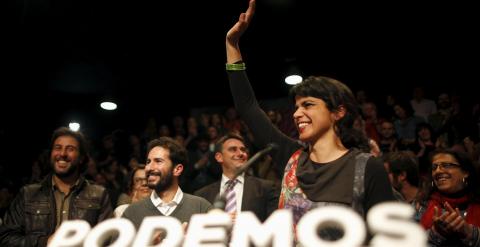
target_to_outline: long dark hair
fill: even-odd
[[[304,80],[299,84],[295,85],[290,91],[290,96],[294,101],[296,96],[305,97],[313,97],[318,98],[324,101],[329,111],[338,112],[342,106],[346,111],[345,116],[335,122],[335,131],[342,143],[347,148],[351,148],[355,147],[367,151],[369,150],[368,140],[365,134],[353,128],[353,124],[356,118],[360,116],[360,108],[351,90],[346,85],[339,81],[328,77],[320,76],[310,76]]]

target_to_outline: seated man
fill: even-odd
[[[231,133],[224,136],[218,140],[215,146],[215,158],[222,168],[223,174],[221,180],[207,186],[195,192],[195,194],[204,198],[213,203],[217,194],[226,191],[227,200],[225,211],[231,215],[234,220],[236,215],[241,211],[252,211],[262,223],[277,207],[278,203],[279,190],[275,187],[273,182],[242,174],[237,177],[238,170],[243,166],[248,159],[248,152],[243,138],[239,135]],[[229,193],[229,189],[234,191]],[[236,181],[232,184],[230,183]]]
[[[193,214],[204,213],[208,212],[213,207],[208,201],[202,198],[182,192],[179,186],[179,178],[187,162],[187,153],[185,149],[174,140],[168,137],[161,137],[152,141],[148,144],[147,151],[147,157],[145,171],[147,178],[147,186],[154,190],[150,196],[141,200],[131,204],[125,211],[122,217],[130,219],[138,230],[144,218],[148,216],[169,216],[177,218],[179,221],[188,223]]]
[[[88,162],[87,143],[83,135],[79,132],[75,132],[67,128],[62,127],[53,132],[50,160],[53,171],[40,183],[24,186],[11,204],[4,218],[4,224],[0,228],[0,246],[46,246],[51,239],[55,231],[64,220],[85,220],[92,226],[112,216],[112,209],[109,197],[104,187],[91,184],[81,174],[86,168]]]
[[[412,203],[416,198],[419,191],[419,173],[418,164],[416,158],[412,152],[406,151],[398,151],[387,154],[383,157],[384,163],[385,168],[389,175],[389,179],[391,183],[394,190],[394,196],[396,191],[401,194],[401,197],[396,199],[409,203]]]

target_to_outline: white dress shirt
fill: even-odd
[[[174,211],[177,206],[181,201],[183,197],[183,193],[179,186],[174,197],[171,201],[167,203],[162,200],[155,191],[153,191],[150,197],[151,200],[153,204],[163,215],[168,216]]]
[[[236,210],[237,214],[241,212],[241,208],[243,195],[244,180],[244,173],[235,178],[238,180],[234,188],[236,199]],[[227,186],[226,184],[230,179],[223,174],[222,173],[222,177],[220,187],[220,193],[223,193],[225,190]]]

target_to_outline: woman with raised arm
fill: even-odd
[[[255,0],[250,0],[247,11],[241,14],[238,20],[226,35],[227,69],[231,90],[235,105],[241,116],[251,130],[258,145],[263,146],[272,142],[279,144],[280,148],[273,156],[275,163],[282,166],[284,173],[279,204],[279,208],[291,209],[294,215],[294,224],[310,209],[326,205],[345,205],[351,207],[363,217],[373,205],[380,202],[394,200],[386,172],[381,161],[364,151],[368,144],[367,138],[359,132],[352,128],[353,122],[359,114],[358,106],[350,89],[342,83],[334,79],[321,76],[309,77],[299,84],[292,88],[290,93],[296,108],[293,118],[299,133],[299,141],[286,136],[274,126],[259,106],[247,76],[239,45],[240,38],[251,22],[255,9]],[[333,239],[339,238],[338,234],[327,234]]]

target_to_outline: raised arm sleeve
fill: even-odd
[[[264,111],[260,107],[256,98],[245,71],[229,71],[228,74],[232,96],[236,108],[243,120],[251,130],[256,142],[261,148],[272,142],[279,144],[279,150],[273,154],[273,159],[275,160],[275,164],[285,166],[288,160],[295,150],[301,147],[295,140],[285,135],[277,128],[273,125]]]

